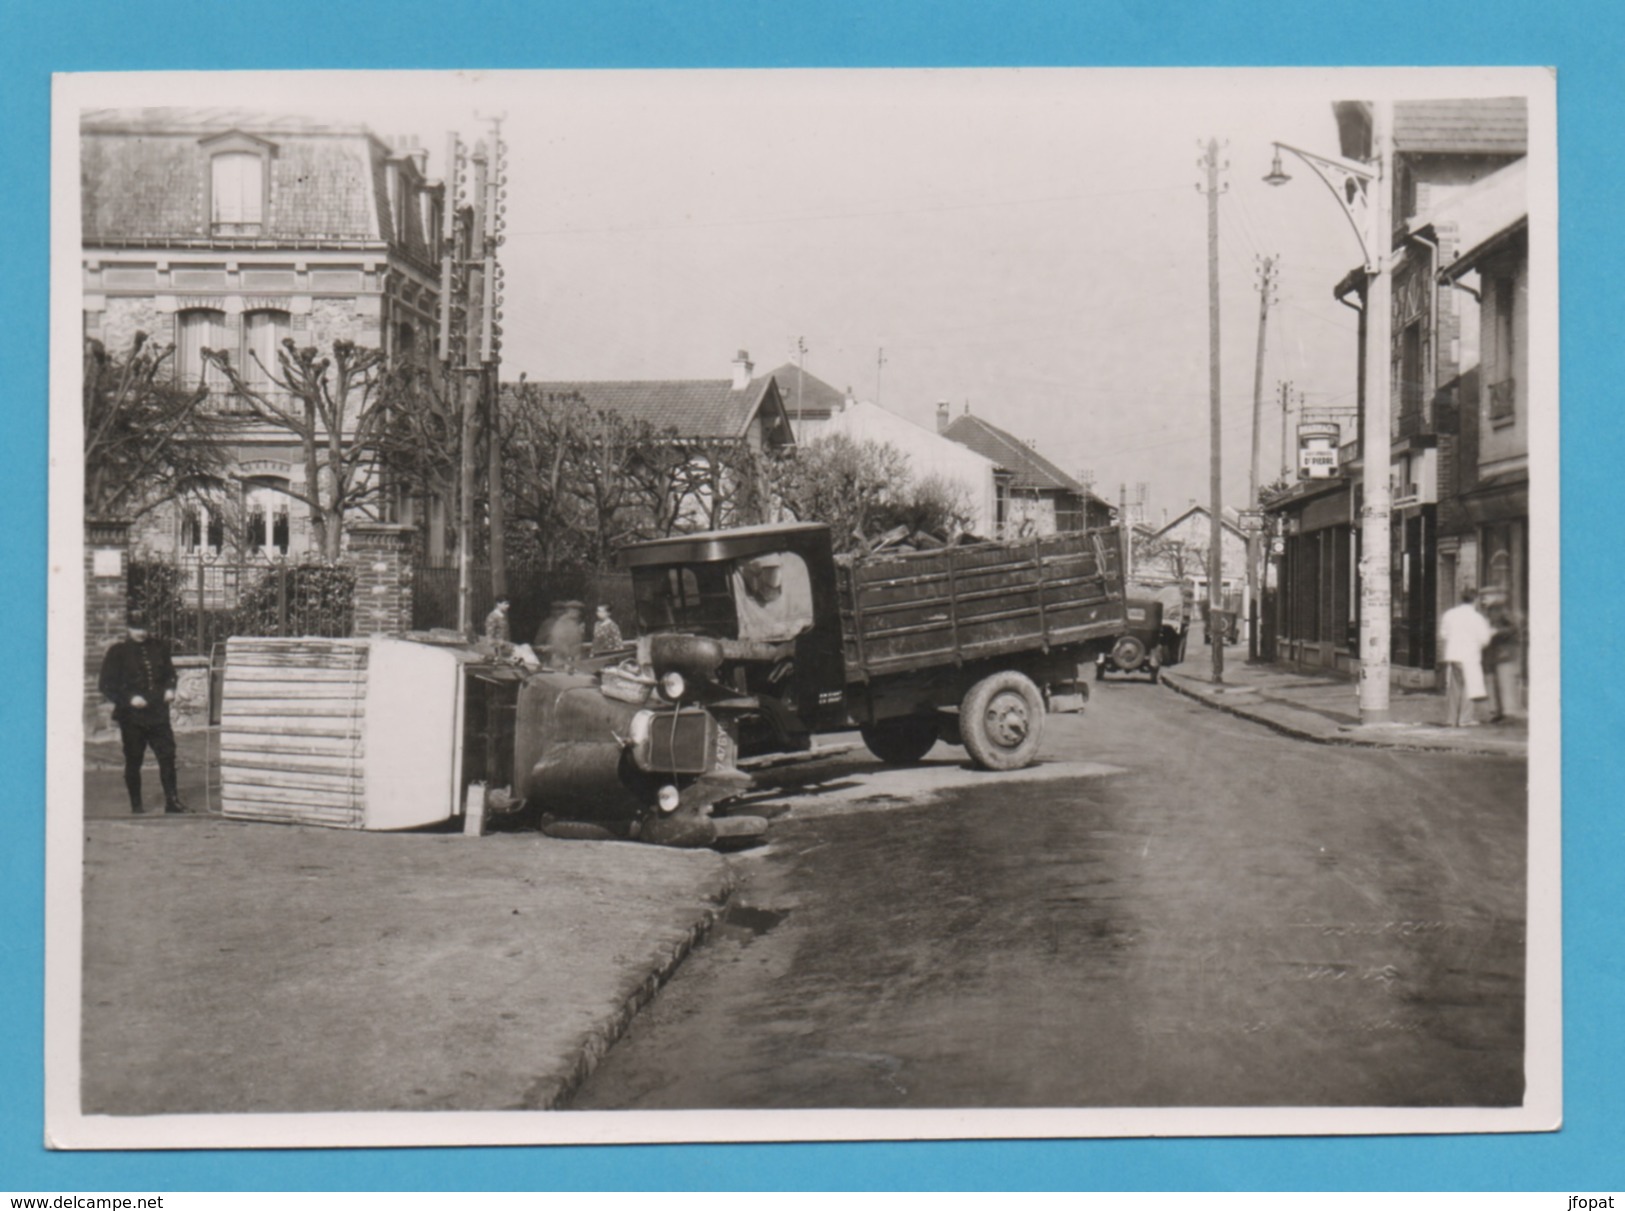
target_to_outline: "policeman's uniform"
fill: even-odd
[[[113,718],[120,728],[124,758],[124,775],[133,813],[143,813],[141,774],[146,749],[150,746],[157,760],[167,813],[186,811],[177,794],[176,747],[166,695],[177,687],[178,679],[168,642],[151,635],[139,642],[129,638],[114,644],[104,657],[99,680],[100,692],[114,704]],[[133,706],[131,700],[138,697],[144,700],[143,706]]]

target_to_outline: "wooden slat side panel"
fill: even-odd
[[[1026,543],[992,544],[911,553],[839,566],[846,655],[849,665],[871,673],[899,672],[967,659],[984,659],[1107,638],[1121,630],[1121,586],[1115,559],[1116,540],[1098,543],[1094,534],[1074,532]]]
[[[222,708],[221,768],[223,812],[234,818],[346,828],[360,828],[364,817],[364,705],[368,675],[368,644],[357,640],[265,640],[229,642]]]

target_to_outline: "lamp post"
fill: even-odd
[[[1390,422],[1392,382],[1390,360],[1391,294],[1391,102],[1378,101],[1371,104],[1371,161],[1362,163],[1322,156],[1277,141],[1271,171],[1263,180],[1272,185],[1283,185],[1292,178],[1282,169],[1281,152],[1289,152],[1308,165],[1334,195],[1361,245],[1367,278],[1364,416],[1361,447],[1363,501],[1361,511],[1359,679],[1359,704],[1361,724],[1381,724],[1389,721],[1391,593],[1390,574]]]

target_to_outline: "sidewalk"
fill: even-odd
[[[1182,665],[1161,670],[1162,681],[1186,696],[1301,739],[1330,744],[1528,757],[1528,730],[1525,718],[1467,728],[1444,727],[1446,698],[1441,692],[1390,689],[1390,723],[1379,725],[1360,724],[1357,682],[1345,678],[1294,672],[1280,666],[1247,664],[1244,648],[1227,649],[1223,685],[1212,684],[1210,652],[1194,649]]]
[[[152,758],[144,769],[149,813],[130,816],[117,741],[86,745],[82,1088],[85,1112],[122,1115],[390,1110],[546,1109],[560,1106],[725,909],[735,884],[729,861],[718,853],[614,842],[565,841],[517,831],[476,838],[453,832],[374,833],[226,820],[206,791],[216,738],[193,732],[179,737],[179,782],[190,813],[165,816]]]

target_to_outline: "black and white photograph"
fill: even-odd
[[[46,1134],[63,1149],[1551,1131],[1561,1126],[1556,86],[1540,68],[999,69],[60,74],[53,95]]]

